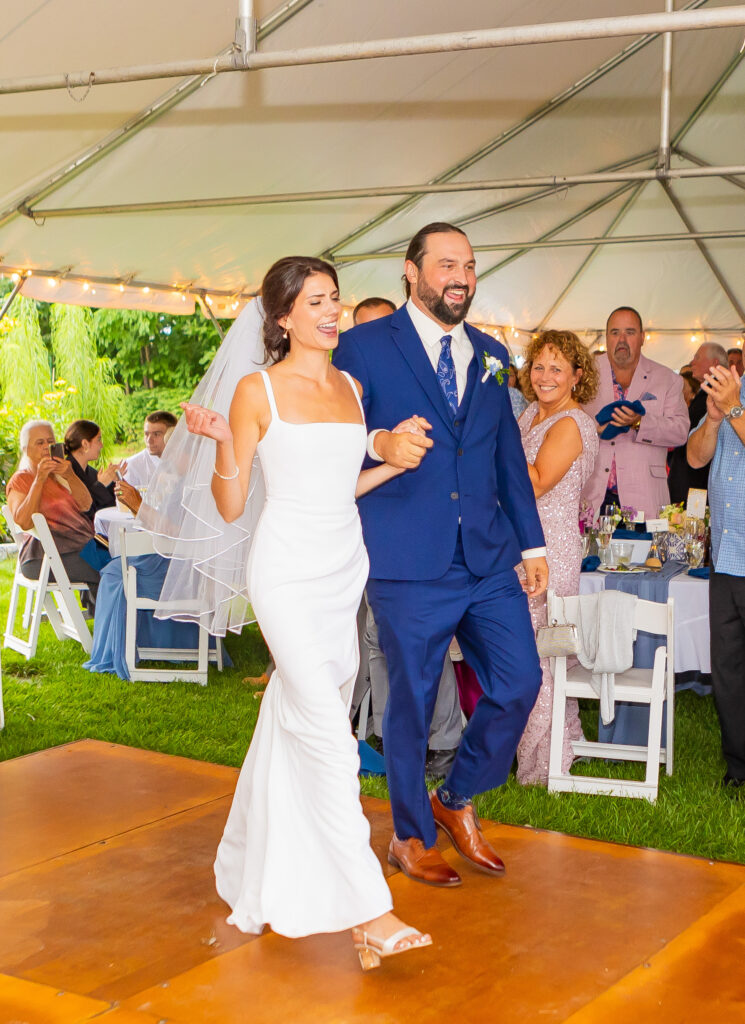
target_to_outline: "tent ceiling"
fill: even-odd
[[[590,40],[539,46],[445,53],[220,75],[191,90],[169,110],[38,201],[34,196],[45,181],[180,84],[176,81],[147,81],[74,90],[0,96],[4,144],[0,188],[0,252],[4,267],[68,271],[71,276],[179,285],[228,295],[256,289],[269,262],[291,251],[362,256],[358,262],[339,263],[344,300],[351,303],[371,293],[400,300],[401,256],[372,260],[364,255],[400,248],[419,226],[433,219],[463,222],[474,245],[515,244],[515,250],[480,253],[475,319],[532,329],[540,324],[595,330],[617,303],[636,304],[650,321],[656,357],[678,364],[681,344],[668,329],[729,331],[728,345],[743,326],[738,308],[745,306],[745,238],[704,242],[737,301],[733,304],[693,241],[536,249],[517,254],[517,246],[548,236],[558,240],[686,231],[660,182],[625,188],[622,183],[589,184],[551,192],[535,188],[456,192],[409,199],[393,196],[157,212],[33,219],[12,212],[25,199],[34,210],[412,184],[438,180],[461,182],[591,172],[625,163],[630,171],[654,169],[659,141],[662,41],[658,38]],[[208,16],[199,0],[154,5],[136,0],[102,9],[94,0],[35,0],[24,10],[7,13],[0,34],[2,77],[216,55],[232,42],[238,0],[211,0]],[[402,4],[391,1],[307,0],[258,47],[265,51],[367,39],[654,12],[661,6],[649,0],[468,0]],[[675,146],[712,165],[745,165],[745,60],[738,62],[742,28],[674,34],[671,132]],[[671,187],[697,231],[745,231],[745,192],[736,183],[712,178],[675,181]],[[157,305],[161,297],[98,287],[96,302]],[[731,74],[691,126],[688,120],[730,67]],[[24,290],[48,299],[51,285],[31,279]],[[272,0],[257,4],[259,23],[275,10]],[[82,286],[71,280],[64,287],[68,302]],[[696,166],[675,155],[673,167]],[[192,308],[169,297],[169,308]]]

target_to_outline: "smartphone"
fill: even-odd
[[[65,458],[64,443],[58,442],[50,445],[50,456],[53,458],[60,459],[61,460]]]

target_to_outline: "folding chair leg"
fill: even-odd
[[[206,685],[207,681],[209,658],[209,634],[206,629],[200,626],[199,631],[198,660],[197,671],[199,675],[199,681],[201,685]]]
[[[124,582],[127,607],[125,630],[125,662],[131,678],[136,670],[137,655],[136,638],[137,627],[136,588],[136,574],[133,567],[129,567]]]
[[[31,618],[33,603],[33,592],[30,588],[26,588],[26,593],[25,604],[22,622],[23,628],[24,630],[28,630]],[[14,605],[13,618],[15,618],[15,607]]]
[[[222,638],[218,636],[216,639],[216,664],[218,671],[222,672],[224,665],[224,657],[223,642]]]
[[[647,757],[645,782],[655,788],[655,796],[659,783],[660,754],[661,746],[662,716],[663,700],[651,700],[649,712],[649,730],[647,748]]]
[[[561,764],[567,700],[564,684],[564,680],[566,673],[565,664],[563,670],[557,665],[558,659],[554,662],[554,685],[549,760],[549,789],[551,788],[550,777],[563,774]]]

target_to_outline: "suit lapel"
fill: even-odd
[[[627,399],[631,402],[639,398],[649,390],[648,384],[649,372],[649,362],[644,355],[640,355],[640,358],[636,368],[631,382],[627,391]]]
[[[435,410],[452,433],[456,433],[446,400],[422,342],[413,325],[405,307],[401,307],[391,318],[391,331],[392,337],[412,371],[418,383],[428,398]]]
[[[499,387],[496,381],[489,380],[482,383],[481,353],[488,347],[475,329],[465,323],[466,334],[474,349],[474,358],[476,362],[476,375],[469,405],[466,414],[466,418],[463,431],[463,439],[466,436],[476,417],[478,410],[488,391],[493,387]]]

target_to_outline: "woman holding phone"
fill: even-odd
[[[71,463],[64,458],[64,446],[56,443],[52,425],[48,421],[34,420],[24,424],[20,433],[21,458],[18,470],[11,476],[6,488],[7,501],[16,524],[24,532],[33,529],[32,514],[39,513],[45,517],[70,579],[88,583],[94,601],[100,574],[79,555],[81,551],[93,537],[93,524],[86,514],[92,503],[91,495],[84,483],[75,475]],[[37,539],[29,535],[22,544],[19,556],[20,571],[29,579],[38,579],[43,558],[43,551]]]

